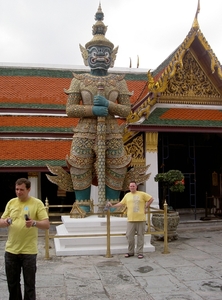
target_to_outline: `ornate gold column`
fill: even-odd
[[[154,132],[146,132],[146,152],[157,152],[158,142],[158,133]]]

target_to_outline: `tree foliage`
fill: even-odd
[[[184,176],[181,171],[177,170],[169,170],[168,172],[162,173],[158,173],[154,178],[155,181],[161,183],[163,188],[165,187],[166,189],[167,187],[173,192],[183,192],[185,188],[184,181]]]

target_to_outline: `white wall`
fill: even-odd
[[[154,202],[152,204],[153,207],[158,207],[159,209],[159,199],[158,186],[158,182],[155,182],[154,179],[155,176],[158,172],[158,165],[157,152],[146,152],[146,165],[150,165],[149,169],[148,169],[147,173],[151,173],[150,177],[146,182],[146,190],[144,190],[154,198]]]
[[[34,198],[39,198],[38,193],[38,175],[29,175],[28,178],[30,180],[31,184],[31,190],[29,194],[31,196],[36,197]]]

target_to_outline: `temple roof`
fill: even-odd
[[[134,124],[133,126],[129,125],[129,128],[137,131],[160,132],[214,132],[218,132],[222,133],[222,109],[206,109],[184,108],[157,108],[150,113],[149,118],[144,120],[141,124]]]
[[[0,162],[1,172],[8,170],[19,169],[21,170],[24,169],[32,171],[33,170],[46,171],[46,164],[60,166],[65,166],[65,157],[69,152],[71,144],[71,140],[58,140],[50,139],[52,140],[40,139],[24,139],[20,140],[16,139],[0,139]]]
[[[8,68],[0,68],[0,108],[23,108],[46,109],[54,110],[55,109],[59,109],[64,110],[67,98],[67,96],[64,92],[64,88],[68,88],[73,77],[73,71],[64,70],[33,68]],[[147,77],[146,73],[130,73],[125,75],[125,77],[129,90],[134,92],[131,98],[131,102],[134,103],[139,97],[147,82]]]

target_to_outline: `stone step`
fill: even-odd
[[[205,218],[206,217],[201,217],[198,219],[186,219],[184,218],[180,220],[178,227],[178,231],[193,230],[221,230],[222,228],[222,219],[217,218],[213,217],[209,218],[211,217]]]

